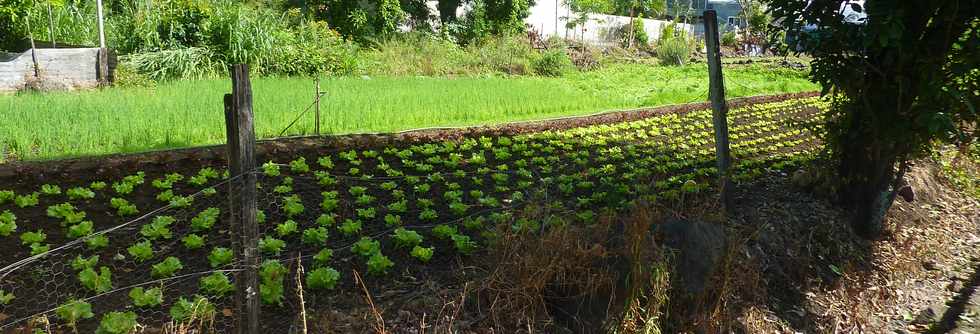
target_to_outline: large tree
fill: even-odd
[[[929,153],[938,142],[964,142],[976,137],[977,106],[980,101],[980,89],[977,85],[980,38],[977,24],[980,8],[974,0],[939,0],[919,1],[897,0],[869,0],[864,7],[859,1],[839,0],[767,0],[770,11],[779,29],[788,29],[787,35],[799,36],[803,50],[813,56],[811,78],[823,86],[823,93],[836,95],[835,103],[825,122],[827,152],[836,161],[839,180],[839,198],[852,212],[852,227],[861,237],[874,238],[880,235],[884,215],[893,202],[902,177],[909,167],[909,161]],[[866,20],[861,20],[861,13],[867,14]]]

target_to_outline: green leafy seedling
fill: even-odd
[[[148,308],[160,306],[163,302],[163,294],[161,288],[157,287],[144,290],[144,287],[136,287],[130,290],[129,294],[134,306],[142,308]]]
[[[306,282],[311,289],[320,290],[331,290],[335,288],[340,278],[340,273],[333,268],[325,267],[321,267],[313,270],[307,273]]]
[[[228,276],[221,272],[216,272],[204,277],[200,281],[200,288],[202,292],[211,296],[219,297],[235,290]]]
[[[391,236],[395,241],[396,247],[411,248],[421,243],[423,240],[422,236],[418,232],[409,230],[401,227],[395,229],[393,234]]]
[[[197,234],[190,234],[181,239],[181,240],[185,248],[192,250],[198,249],[202,248],[205,244],[205,237],[201,236]]]
[[[152,243],[146,239],[127,248],[127,252],[133,257],[136,262],[140,263],[148,260],[153,257],[153,252]]]
[[[212,268],[217,268],[224,265],[230,264],[234,258],[233,251],[230,249],[222,247],[215,247],[211,252],[208,257],[208,261]]]
[[[95,333],[98,334],[128,334],[134,332],[138,325],[137,316],[133,311],[123,312],[114,311],[104,315],[100,322],[100,324]]]
[[[58,307],[55,311],[55,313],[58,317],[66,322],[70,328],[77,331],[77,324],[79,320],[89,319],[94,317],[90,303],[76,299],[72,299]]]
[[[151,276],[155,278],[161,278],[172,277],[175,273],[183,268],[181,261],[175,257],[171,256],[158,263],[153,265],[151,268]]]
[[[410,254],[413,257],[424,263],[430,261],[434,253],[434,247],[430,247],[414,246]]]

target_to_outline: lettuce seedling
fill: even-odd
[[[163,296],[162,289],[158,287],[144,290],[144,287],[136,287],[130,290],[129,294],[134,306],[141,308],[147,308],[159,306],[163,303]]]
[[[82,187],[75,187],[67,190],[66,193],[70,200],[91,199],[95,197],[95,193],[88,188]]]
[[[155,278],[161,278],[172,277],[175,273],[184,268],[181,262],[177,257],[170,256],[164,260],[152,266],[151,276]]]
[[[290,167],[293,172],[302,174],[303,173],[307,173],[311,170],[309,166],[306,162],[306,159],[303,157],[299,157],[299,158],[290,162]]]
[[[39,201],[39,197],[40,193],[36,192],[26,195],[19,195],[15,197],[14,201],[17,206],[21,208],[32,207],[38,205]]]
[[[0,204],[3,204],[10,201],[13,201],[16,197],[17,196],[15,192],[10,190],[4,190],[0,191]]]
[[[47,235],[43,232],[44,231],[40,229],[36,231],[26,232],[21,234],[20,238],[23,245],[26,245],[40,243],[46,240]]]
[[[205,244],[205,237],[195,234],[190,234],[181,239],[181,240],[185,248],[192,250],[202,248]]]
[[[0,236],[5,237],[9,236],[17,230],[17,226],[16,221],[17,217],[13,213],[6,209],[3,213],[0,213]]]
[[[112,287],[111,280],[111,273],[108,267],[103,266],[99,268],[99,272],[97,272],[92,268],[86,268],[78,273],[78,279],[83,287],[96,293],[102,293],[110,291]]]
[[[69,239],[76,239],[87,236],[93,233],[94,229],[94,225],[92,221],[83,221],[79,223],[68,227],[68,230],[65,236]]]
[[[116,311],[107,313],[102,319],[98,328],[95,333],[98,334],[126,334],[134,332],[138,325],[137,320],[137,316],[133,311],[125,312],[120,312]]]
[[[217,268],[221,266],[226,265],[232,262],[234,258],[233,250],[227,248],[221,247],[215,247],[210,253],[208,257],[208,261],[212,268]]]
[[[422,247],[417,245],[413,247],[410,253],[411,256],[415,258],[424,263],[430,261],[434,253],[434,247]]]
[[[386,274],[387,270],[395,264],[388,258],[379,251],[371,255],[367,262],[368,274],[375,275],[382,275]]]
[[[284,248],[286,244],[283,240],[277,239],[271,236],[266,236],[258,241],[258,248],[264,253],[274,255],[279,255]]]
[[[443,224],[439,224],[432,229],[432,233],[436,238],[441,239],[449,239],[458,233],[456,227]]]
[[[322,267],[328,265],[330,260],[333,255],[333,250],[325,248],[319,251],[313,258],[315,267]]]
[[[90,303],[76,299],[72,299],[58,307],[55,311],[55,313],[58,317],[66,322],[71,329],[76,330],[77,322],[80,320],[89,319],[94,317]],[[0,303],[1,306],[4,303]]]
[[[52,196],[61,194],[61,189],[58,185],[43,184],[41,187],[40,192],[44,195]]]
[[[356,254],[360,255],[364,257],[368,257],[375,253],[380,253],[380,243],[376,240],[365,236],[351,246],[351,251]]]
[[[278,165],[271,161],[265,163],[260,167],[263,169],[263,173],[267,176],[274,177],[281,175],[280,169]]]
[[[401,227],[395,229],[393,234],[391,236],[395,241],[396,247],[410,248],[420,244],[423,240],[422,236],[418,232],[409,230]]]
[[[328,231],[325,227],[321,227],[309,228],[304,230],[302,234],[302,243],[306,244],[322,246],[326,244],[326,241],[328,237]]]
[[[351,236],[360,232],[362,228],[362,223],[358,220],[345,219],[345,222],[341,224],[339,228],[342,233],[346,236]]]
[[[188,323],[192,322],[196,319],[209,319],[213,318],[216,311],[215,307],[208,299],[201,296],[195,296],[193,300],[189,301],[183,297],[179,297],[177,301],[171,307],[169,311],[172,320],[176,323]]]
[[[204,277],[200,281],[200,290],[206,294],[212,296],[220,297],[230,292],[234,291],[234,287],[227,276],[222,272],[216,272]]]
[[[323,227],[329,227],[335,224],[336,220],[335,215],[331,214],[324,213],[319,216],[316,221],[316,224]]]
[[[105,248],[109,245],[109,240],[107,236],[103,234],[99,234],[101,235],[92,236],[86,239],[85,240],[86,245],[89,250],[95,250]]]
[[[93,255],[87,258],[81,255],[77,255],[75,259],[74,258],[70,264],[71,268],[76,271],[81,271],[88,268],[95,268],[99,261],[99,255]]]
[[[266,260],[261,265],[259,269],[260,285],[260,296],[264,304],[275,305],[281,306],[284,298],[284,288],[283,283],[287,270],[282,264],[275,260]]]
[[[384,218],[385,223],[386,227],[399,226],[403,223],[402,222],[401,216],[392,214],[386,214]]]
[[[285,237],[292,234],[296,233],[298,230],[298,223],[292,220],[288,220],[276,226],[276,230],[277,234],[281,237]]]
[[[201,211],[198,215],[191,219],[191,227],[194,232],[199,232],[206,231],[210,230],[217,220],[220,215],[220,209],[215,207],[211,207]]]
[[[322,268],[315,269],[307,273],[306,280],[307,287],[317,290],[333,290],[340,278],[340,273],[332,268],[324,267]]]
[[[476,242],[472,241],[469,236],[458,234],[451,237],[455,247],[460,253],[467,255],[471,254],[477,247]]]
[[[104,189],[107,185],[107,183],[102,181],[96,181],[91,183],[90,182],[89,188],[93,190],[100,190]]]
[[[137,263],[143,262],[153,257],[153,251],[151,242],[147,240],[144,240],[133,245],[127,248],[128,253],[132,256]]]

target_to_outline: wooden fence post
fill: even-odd
[[[226,94],[224,98],[228,157],[230,175],[235,179],[229,183],[230,213],[234,252],[238,264],[235,274],[236,291],[235,302],[237,315],[236,333],[247,334],[259,334],[258,324],[260,308],[258,277],[259,258],[257,253],[258,235],[256,199],[256,180],[255,140],[252,107],[252,95],[247,65],[240,64],[232,66],[231,73],[233,87],[232,94]]]
[[[727,120],[728,108],[725,95],[724,79],[722,71],[718,25],[715,10],[708,10],[703,13],[709,75],[709,92],[713,113],[713,121],[715,136],[717,166],[720,176],[721,200],[726,216],[732,205],[730,192],[732,184],[730,178],[729,172],[731,161]]]

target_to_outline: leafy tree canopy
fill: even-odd
[[[785,31],[800,44],[790,46],[813,56],[811,78],[822,85],[824,94],[834,95],[836,103],[825,124],[826,153],[837,163],[839,178],[839,198],[852,210],[852,225],[858,234],[867,238],[878,237],[884,215],[895,199],[896,189],[911,160],[929,153],[937,142],[964,143],[977,137],[977,107],[980,103],[978,63],[980,59],[980,6],[970,0],[941,0],[919,1],[891,0],[856,1],[850,0],[766,0],[775,24],[771,29]]]

